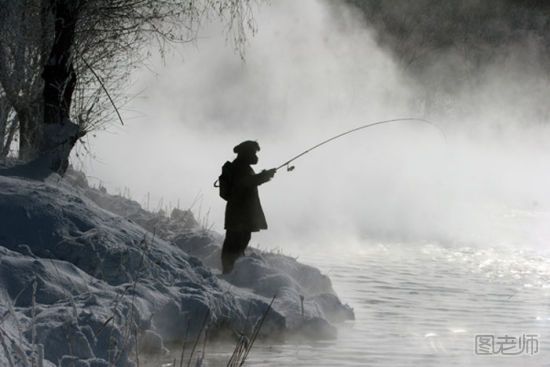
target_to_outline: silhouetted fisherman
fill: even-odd
[[[233,269],[234,263],[244,252],[251,238],[251,232],[267,229],[267,223],[261,205],[258,192],[258,186],[268,181],[274,176],[276,169],[264,170],[256,175],[251,166],[258,163],[257,152],[261,149],[256,141],[245,141],[233,148],[238,157],[232,162],[227,162],[222,169],[222,176],[220,176],[220,194],[227,202],[225,213],[225,223],[226,235],[223,245],[221,258],[223,274],[228,273]],[[223,189],[226,194],[221,194]]]

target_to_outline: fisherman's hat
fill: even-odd
[[[260,150],[260,148],[259,144],[255,141],[248,140],[239,144],[233,148],[234,153],[239,154],[246,154],[255,153]]]

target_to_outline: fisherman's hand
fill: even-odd
[[[276,169],[271,169],[269,170],[264,170],[260,173],[265,180],[268,181],[275,175]]]

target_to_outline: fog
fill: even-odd
[[[446,140],[435,128],[423,123],[403,122],[369,128],[327,144],[295,161],[295,171],[280,170],[272,181],[259,188],[270,230],[254,234],[251,244],[292,253],[306,248],[359,249],[379,242],[438,243],[447,246],[523,246],[542,250],[550,234],[545,224],[549,217],[550,157],[547,101],[550,94],[550,80],[537,56],[537,46],[531,43],[515,45],[517,52],[491,62],[471,77],[472,84],[457,80],[457,87],[440,94],[431,87],[440,80],[449,80],[444,63],[457,62],[457,54],[446,54],[423,75],[433,82],[424,84],[394,58],[392,51],[377,42],[376,30],[370,29],[358,11],[317,1],[287,1],[275,1],[256,9],[257,34],[249,39],[244,63],[228,42],[219,24],[207,24],[196,43],[177,46],[163,62],[157,60],[135,73],[130,92],[142,91],[124,110],[125,127],[115,123],[88,140],[94,155],[72,159],[75,165],[84,168],[92,184],[102,183],[110,192],[124,192],[151,209],[166,207],[192,208],[206,226],[223,232],[224,203],[212,186],[226,160],[233,160],[232,147],[244,140],[257,140],[261,147],[257,170],[275,167],[320,141],[361,124],[400,117],[425,117],[445,130]]]

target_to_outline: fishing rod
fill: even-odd
[[[288,165],[294,161],[315,149],[321,146],[346,135],[353,133],[357,131],[378,125],[389,123],[400,122],[413,121],[425,123],[430,125],[438,129],[446,141],[446,137],[442,129],[434,123],[422,118],[416,118],[409,117],[405,118],[399,118],[387,120],[378,121],[366,124],[349,130],[327,139],[311,147],[297,155],[293,157],[276,168],[278,170],[283,167],[287,166],[287,171],[292,171],[296,167]]]
[[[341,133],[325,140],[309,148],[297,155],[288,160],[276,168],[275,169],[276,171],[286,166],[288,172],[293,171],[295,167],[288,165],[294,161],[315,149],[332,141],[357,131],[378,125],[389,123],[400,122],[404,122],[411,121],[425,123],[437,128],[446,142],[446,137],[444,131],[438,126],[432,122],[421,118],[406,117],[404,118],[400,118],[385,120],[378,121],[366,124]],[[214,187],[219,188],[219,179],[214,182]]]

